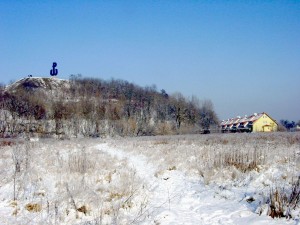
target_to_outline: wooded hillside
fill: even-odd
[[[199,132],[201,130],[207,130],[210,126],[218,123],[218,119],[214,111],[212,102],[208,100],[201,102],[196,97],[186,98],[180,93],[170,95],[164,90],[157,91],[155,86],[147,87],[142,87],[126,81],[113,79],[108,81],[92,78],[83,78],[78,75],[71,75],[69,81],[52,78],[25,78],[5,88],[1,87],[0,98],[1,114],[0,137],[34,133],[42,135],[90,136],[118,135],[123,136],[158,135]]]

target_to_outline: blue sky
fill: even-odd
[[[276,119],[300,120],[300,1],[186,1],[182,0],[146,1],[139,0],[133,1],[8,1],[0,0],[0,82],[6,84],[13,80],[17,80],[28,75],[48,77],[53,62],[57,61],[59,73],[58,77],[68,79],[70,74],[81,74],[85,77],[95,77],[107,80],[112,78],[126,80],[142,86],[156,85],[158,90],[164,89],[169,93],[180,92],[188,97],[193,95],[203,100],[210,98],[220,119],[265,111]]]

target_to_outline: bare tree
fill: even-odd
[[[184,114],[186,108],[185,105],[186,101],[184,97],[181,93],[176,93],[171,96],[172,97],[171,102],[171,112],[174,116],[176,123],[177,128],[180,129],[181,125],[184,120],[185,119]]]
[[[199,110],[199,123],[201,127],[204,131],[209,130],[211,125],[219,124],[218,123],[218,118],[214,110],[214,108],[213,104],[211,100],[204,100]]]

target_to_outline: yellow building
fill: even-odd
[[[254,113],[254,114],[250,116],[231,118],[233,119],[224,120],[221,122],[222,132],[233,132],[231,133],[238,132],[268,132],[277,131],[278,127],[278,126],[277,122],[273,119],[266,113],[262,112],[264,113]]]
[[[273,119],[267,114],[265,113],[261,113],[259,117],[260,118],[256,118],[253,123],[253,132],[264,132],[277,131],[278,127],[278,126],[277,122]]]

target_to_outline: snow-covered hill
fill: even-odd
[[[24,90],[30,90],[35,91],[39,90],[40,91],[49,92],[53,90],[59,92],[65,89],[69,89],[70,88],[70,84],[68,80],[56,78],[57,77],[51,77],[47,78],[41,77],[29,77],[27,78],[23,78],[7,86],[5,90],[10,93],[14,93],[23,89]]]

